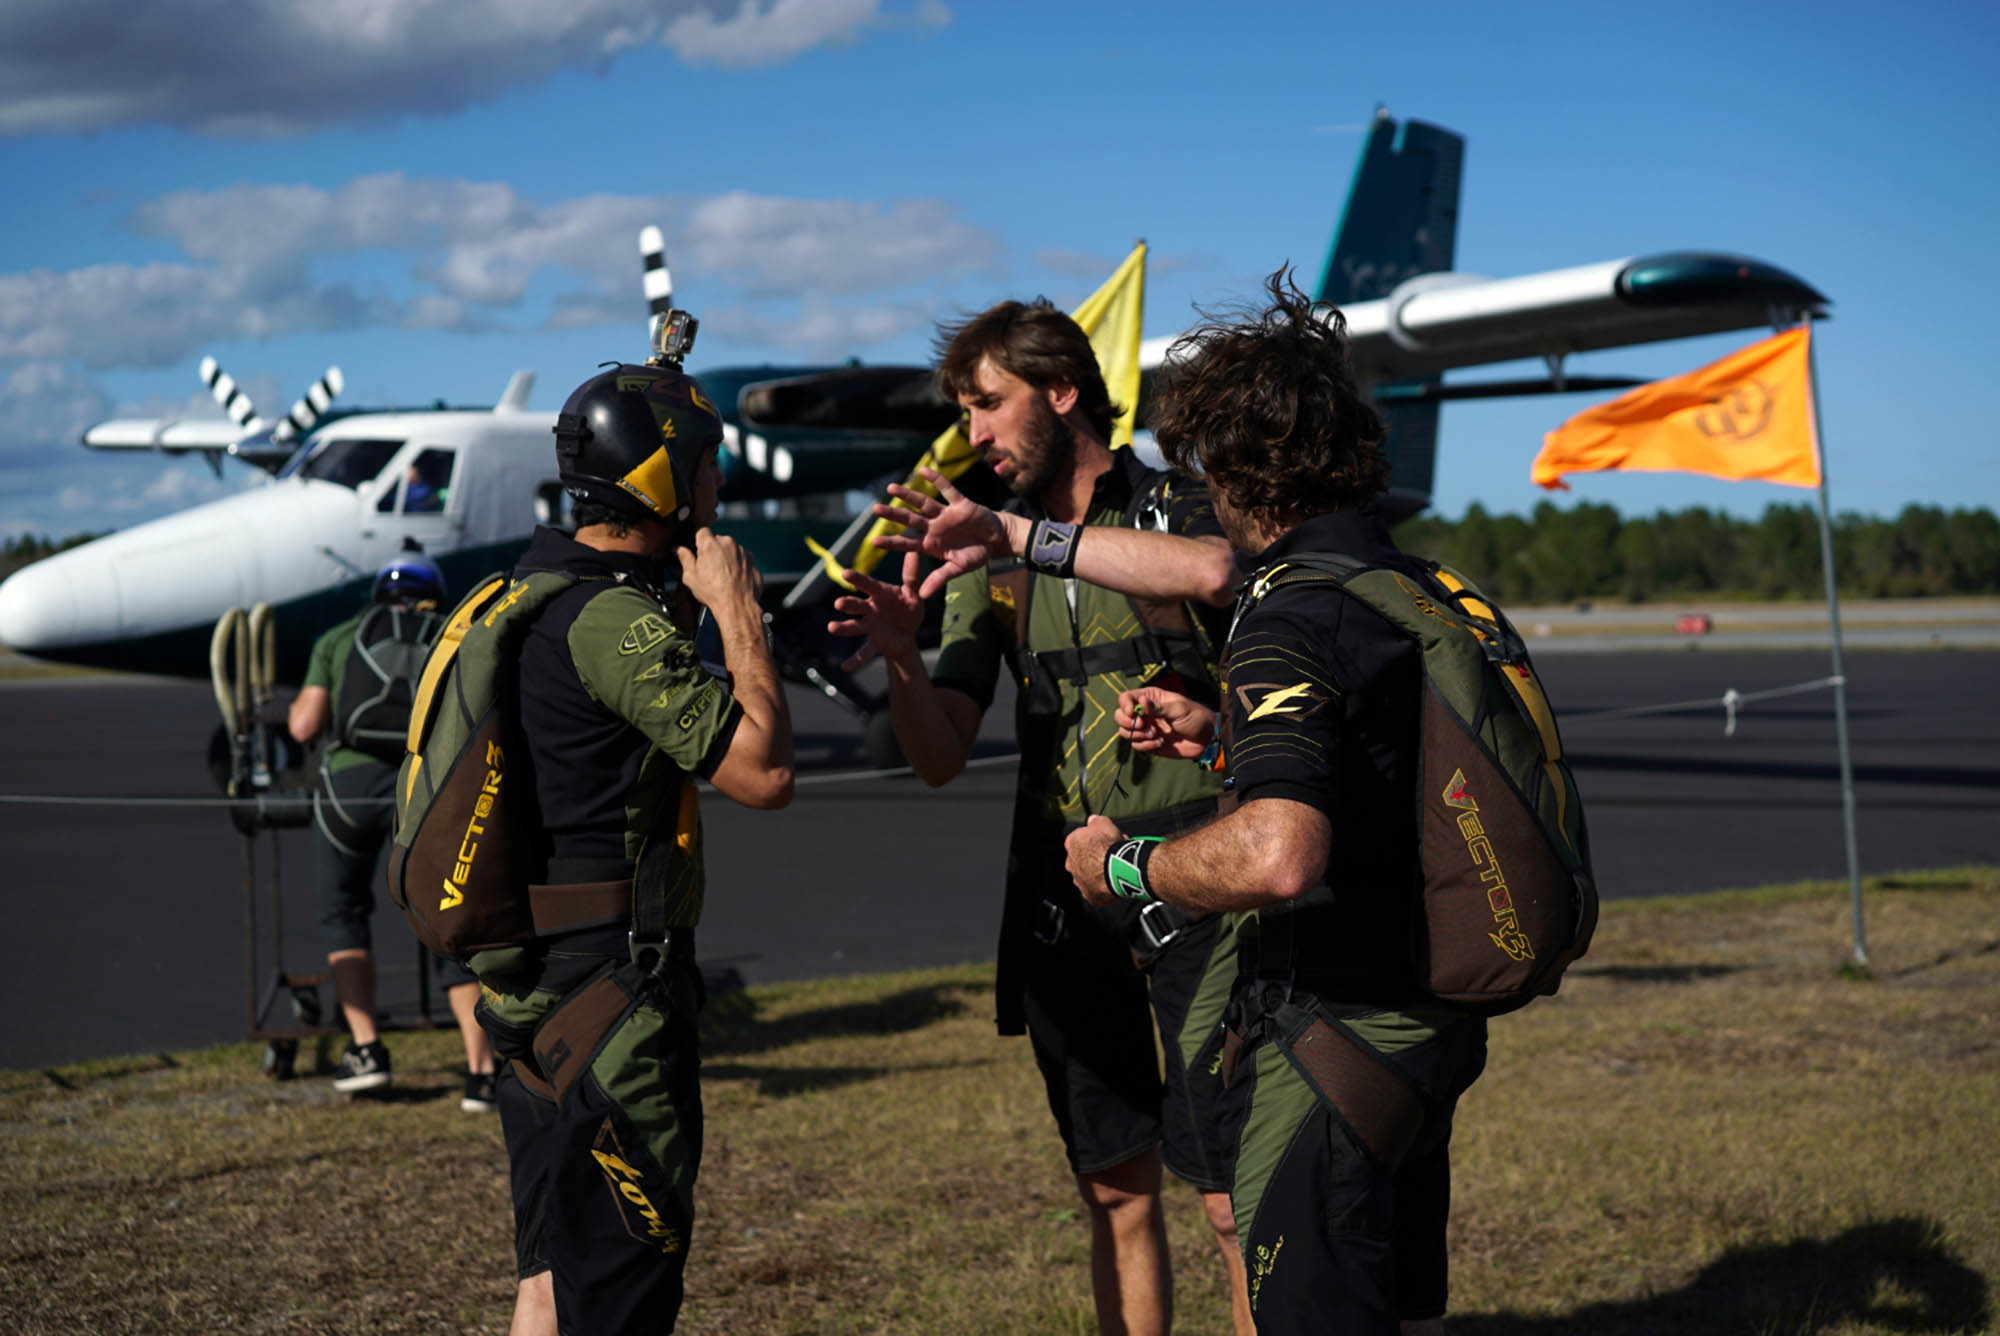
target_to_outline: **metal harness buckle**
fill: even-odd
[[[1041,903],[1038,920],[1033,929],[1033,938],[1047,946],[1055,946],[1062,940],[1066,925],[1066,916],[1063,906],[1045,898]]]
[[[641,940],[636,929],[628,931],[628,951],[631,962],[642,967],[655,976],[663,975],[672,942],[672,929],[664,930],[659,939]],[[643,955],[649,952],[654,954],[654,961],[648,966],[642,959]]]
[[[1162,901],[1154,900],[1141,907],[1138,917],[1141,930],[1150,947],[1155,951],[1163,949],[1185,931],[1192,921],[1184,919],[1180,924],[1163,929],[1155,920],[1167,921],[1174,912],[1174,907]]]

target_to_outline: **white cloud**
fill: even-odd
[[[962,274],[993,266],[1000,252],[994,235],[955,216],[949,206],[936,200],[910,200],[887,204],[834,200],[799,200],[734,192],[699,202],[687,213],[678,245],[688,253],[697,272],[728,280],[751,296],[795,296],[801,294],[853,294],[888,290],[943,274]]]
[[[724,338],[763,345],[818,358],[837,357],[852,353],[856,348],[882,343],[934,325],[939,311],[935,302],[911,301],[871,304],[865,307],[843,307],[816,300],[802,303],[796,311],[772,312],[745,306],[728,306],[703,315],[703,330]]]
[[[66,516],[88,516],[93,524],[103,522],[96,517],[115,516],[121,525],[178,510],[228,494],[240,488],[243,484],[226,476],[219,480],[203,466],[168,462],[149,475],[102,470],[87,483],[69,483],[54,492],[55,511]]]
[[[8,369],[0,381],[0,423],[7,424],[0,436],[0,464],[24,461],[29,457],[45,457],[51,447],[75,444],[85,428],[111,415],[112,398],[92,381],[68,366],[46,362],[29,362]]]
[[[238,0],[225,4],[126,3],[122,0],[13,0],[0,8],[0,134],[160,123],[224,135],[277,136],[339,124],[380,123],[408,113],[446,113],[572,69],[600,68],[620,52],[658,42],[688,59],[737,69],[780,63],[820,46],[850,42],[872,27],[937,27],[950,19],[938,0],[920,0],[909,15],[884,15],[877,0],[408,0]]]
[[[47,363],[27,363],[0,372],[0,518],[0,537],[30,532],[58,537],[108,529],[169,513],[264,481],[264,476],[239,464],[226,464],[220,479],[195,456],[169,457],[146,451],[90,451],[78,444],[83,429],[107,418],[216,417],[221,413],[204,388],[196,388],[183,398],[156,395],[137,402],[116,403],[94,380],[71,368]],[[278,379],[266,373],[250,377],[244,387],[266,411],[282,407]]]
[[[667,25],[662,39],[686,61],[732,69],[745,69],[780,64],[818,45],[849,42],[875,19],[876,0],[771,0],[767,6],[756,0],[743,0],[735,15],[722,18],[703,10],[674,19]]]
[[[173,364],[220,340],[378,326],[468,332],[499,327],[503,314],[522,306],[536,280],[551,274],[582,281],[541,322],[556,329],[642,318],[637,231],[650,221],[667,227],[670,266],[711,295],[731,290],[751,302],[882,298],[993,268],[1001,252],[997,238],[936,200],[865,201],[800,199],[738,192],[707,198],[595,195],[548,203],[533,201],[504,183],[426,180],[393,173],[360,177],[336,189],[278,185],[177,192],[138,207],[130,220],[138,233],[176,246],[185,259],[0,274],[0,361],[74,359],[92,366]],[[320,271],[363,254],[392,257],[392,272],[368,290]],[[851,333],[902,327],[892,313],[842,316]]]

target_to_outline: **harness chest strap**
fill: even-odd
[[[1009,652],[1024,686],[1046,688],[1059,681],[1080,689],[1091,677],[1115,674],[1133,675],[1153,666],[1170,667],[1192,681],[1208,679],[1209,669],[1197,624],[1181,601],[1126,596],[1142,632],[1119,641],[1044,651],[1033,650],[1025,643],[1034,572],[1014,557],[991,563],[988,576],[994,609],[1009,643]],[[1122,527],[1166,531],[1165,493],[1170,479],[1163,476],[1156,484],[1137,490],[1122,517]]]

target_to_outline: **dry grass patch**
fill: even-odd
[[[1494,1023],[1490,1068],[1462,1106],[1453,1232],[1455,1336],[1540,1336],[1555,1332],[1939,1333],[1989,1330],[2000,1269],[2000,1050],[2000,875],[1981,869],[1870,885],[1871,978],[1841,978],[1848,931],[1845,889],[1823,885],[1608,906],[1596,947],[1559,997]],[[398,1034],[396,1099],[347,1101],[317,1078],[275,1085],[258,1076],[251,1046],[0,1076],[0,1278],[12,1331],[33,1332],[504,1332],[513,1289],[503,1151],[495,1121],[457,1111],[456,1035]],[[707,1017],[708,1139],[684,1333],[1090,1333],[1084,1229],[1025,1043],[992,1036],[989,967],[972,967],[771,987],[716,998]],[[1226,1331],[1217,1262],[1191,1189],[1170,1193],[1181,1331]]]

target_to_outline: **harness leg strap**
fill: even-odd
[[[1285,1026],[1278,1042],[1293,1066],[1330,1110],[1345,1123],[1367,1150],[1393,1174],[1425,1130],[1427,1103],[1415,1087],[1366,1050],[1339,1027],[1314,1013],[1306,1013],[1304,1023]]]

